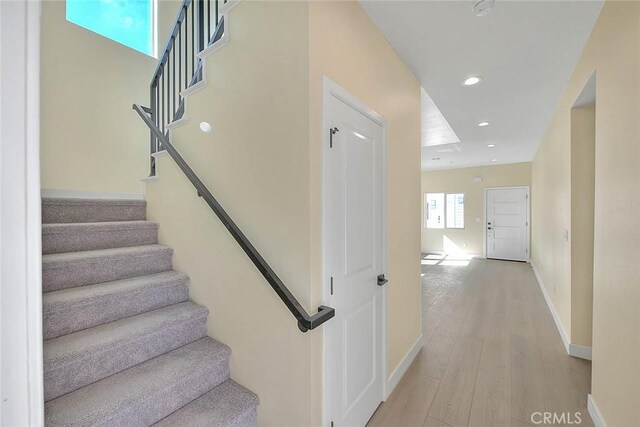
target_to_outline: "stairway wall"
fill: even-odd
[[[421,334],[420,258],[420,150],[420,85],[356,2],[264,2],[242,1],[229,12],[228,25],[229,43],[206,59],[207,86],[187,98],[188,123],[172,131],[171,141],[310,314],[321,302],[322,231],[321,226],[321,83],[323,73],[387,118],[389,126],[388,153],[388,247],[389,257],[388,360],[387,375],[391,374]],[[158,158],[158,181],[147,185],[148,217],[161,222],[160,241],[175,248],[174,263],[177,269],[189,272],[191,298],[210,309],[209,332],[233,348],[232,369],[237,380],[261,396],[259,425],[316,426],[322,424],[322,329],[301,334],[293,317],[170,158],[166,156]],[[213,126],[213,133],[202,133],[198,125],[205,120]]]
[[[207,86],[187,99],[188,124],[172,131],[172,142],[277,273],[309,312],[313,312],[310,302],[309,196],[308,57],[308,6],[306,2],[264,2],[242,1],[230,11],[228,23],[229,43],[206,59]],[[323,330],[301,334],[293,317],[214,214],[168,156],[158,159],[158,182],[147,184],[148,217],[162,221],[159,241],[173,245],[176,270],[188,271],[191,278],[190,293],[192,299],[210,309],[209,333],[232,348],[232,370],[237,381],[260,395],[259,425],[317,426],[311,415],[311,340]],[[199,125],[204,120],[213,126],[213,133],[201,133]]]
[[[42,1],[41,38],[41,182],[42,188],[65,190],[142,193],[143,188],[140,180],[148,175],[149,132],[130,106],[135,102],[149,103],[149,83],[157,63],[156,59],[71,23],[66,20],[66,1]],[[180,3],[175,0],[158,1],[158,50],[162,50]]]

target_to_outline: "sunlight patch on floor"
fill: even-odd
[[[427,254],[422,256],[421,265],[437,266],[436,265],[444,266],[465,267],[469,265],[471,260],[473,256],[466,254]]]

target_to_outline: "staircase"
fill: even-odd
[[[230,348],[207,336],[207,309],[189,300],[188,276],[172,269],[172,249],[158,244],[158,223],[146,221],[146,201],[140,200],[43,199],[42,210],[44,372],[45,423],[52,426],[138,426],[154,424],[164,426],[255,426],[259,401],[256,395],[230,379]]]

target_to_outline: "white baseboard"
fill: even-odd
[[[408,351],[401,362],[392,373],[388,379],[385,386],[384,399],[386,401],[407,371],[411,364],[415,359],[423,345],[423,335],[421,334],[417,340]]]
[[[569,353],[571,356],[591,361],[592,359],[592,348],[575,344],[569,344]]]
[[[588,394],[588,406],[587,406],[589,414],[595,426],[596,427],[607,427],[605,421],[592,395],[593,394]]]
[[[531,263],[532,268],[544,297],[549,308],[566,350],[569,355],[571,356],[588,360],[592,360],[592,348],[571,343],[567,334],[562,324],[550,297],[548,294],[541,277],[535,265]]]
[[[531,264],[532,268],[544,297],[547,304],[549,308],[557,328],[561,336],[563,343],[568,354],[570,353],[570,342],[567,335],[565,330],[562,324],[550,297],[548,294],[541,277],[535,265]]]
[[[109,199],[132,200],[144,200],[144,194],[140,193],[114,192],[104,192],[82,191],[69,190],[47,189],[42,188],[41,191],[41,197],[46,198],[68,198],[91,199]]]

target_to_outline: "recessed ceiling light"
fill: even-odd
[[[496,146],[496,144],[487,144],[488,149],[489,148],[492,148]]]
[[[201,122],[200,124],[200,128],[202,132],[209,133],[212,131],[212,126],[207,122]]]
[[[474,85],[478,83],[482,80],[482,77],[478,76],[473,76],[466,78],[462,83],[463,86],[470,86]]]
[[[490,160],[493,162],[497,162],[497,159],[493,158],[495,159]]]
[[[478,125],[480,127],[485,127],[491,124],[489,123],[491,122],[485,121],[481,121],[483,122],[479,122]]]

